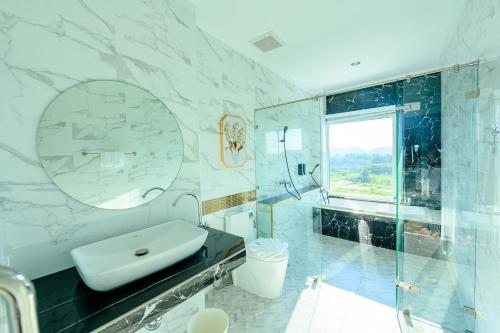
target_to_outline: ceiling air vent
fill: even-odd
[[[263,52],[268,52],[272,50],[280,47],[283,46],[283,45],[273,33],[267,33],[267,34],[260,36],[250,42],[253,44],[260,50]]]

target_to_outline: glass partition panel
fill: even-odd
[[[320,161],[321,156],[320,135],[320,104],[318,99],[314,99],[260,110],[255,112],[255,129],[257,201],[283,194],[287,194],[284,184],[286,182],[289,191],[296,195],[294,187],[300,192],[315,184],[309,174]],[[314,172],[318,182],[320,177],[319,168]],[[301,164],[305,167],[302,171],[298,170]]]
[[[320,195],[316,184],[321,178],[319,163],[321,159],[320,100],[314,99],[255,111],[255,132],[258,236],[262,238],[274,238],[288,243],[289,259],[282,295],[287,301],[287,307],[280,310],[280,315],[288,318],[286,325],[281,331],[308,332],[314,320],[315,308],[319,295],[318,281],[321,275],[321,244],[315,237],[322,236],[314,232],[314,207],[320,203]]]
[[[478,81],[477,66],[469,66],[454,70],[450,70],[402,81],[402,107],[398,114],[398,130],[401,135],[398,145],[397,269],[397,302],[398,318],[403,332],[418,332],[429,329],[436,332],[455,332],[474,331],[474,316],[470,315],[475,307],[475,257],[476,235],[472,212],[476,211],[478,163],[477,103]]]
[[[479,109],[477,121],[479,148],[478,146],[478,159],[479,171],[477,179],[477,205],[475,214],[469,214],[468,218],[476,223],[476,247],[475,251],[476,281],[475,295],[467,295],[470,297],[475,296],[476,326],[474,332],[479,333],[495,332],[499,330],[500,324],[500,289],[498,283],[500,275],[500,162],[500,59],[498,58],[479,64],[479,80],[480,84]]]

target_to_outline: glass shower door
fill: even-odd
[[[316,202],[320,198],[310,172],[319,179],[319,168],[314,167],[321,162],[320,105],[316,98],[267,108],[255,112],[255,142],[257,201],[257,225],[259,238],[275,238],[288,243],[289,257],[287,275],[284,284],[282,297],[287,305],[279,310],[281,315],[288,318],[284,327],[269,327],[267,331],[280,332],[308,332],[315,321],[315,308],[319,293],[318,280],[321,274],[321,258],[320,245],[315,241],[313,208]]]
[[[478,164],[477,150],[478,144],[477,126],[478,108],[478,68],[474,65],[406,80],[401,83],[402,107],[398,115],[398,130],[402,138],[398,144],[397,265],[397,301],[398,319],[403,332],[474,332],[475,322],[475,266],[476,234],[473,213],[476,209]]]

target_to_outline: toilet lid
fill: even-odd
[[[280,261],[288,259],[288,244],[277,239],[260,238],[253,241],[246,246],[247,256],[251,257],[258,260],[267,261]]]

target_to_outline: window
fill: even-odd
[[[395,113],[381,110],[363,110],[330,116],[327,121],[326,133],[327,137],[329,160],[328,176],[330,191],[333,195],[340,197],[378,201],[394,201],[395,177]]]

